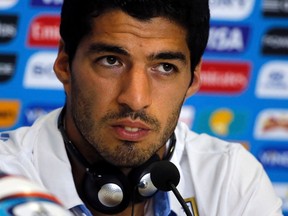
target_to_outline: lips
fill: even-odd
[[[149,126],[144,123],[137,121],[126,120],[124,121],[120,121],[116,123],[112,124],[112,128],[113,132],[118,139],[128,141],[140,141],[144,139],[151,131],[152,130]]]

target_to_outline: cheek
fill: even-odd
[[[161,104],[162,104],[171,108],[177,106],[181,106],[183,101],[186,96],[187,91],[189,87],[189,85],[190,79],[189,81],[190,76],[183,76],[181,77],[177,77],[173,80],[166,83],[153,83],[153,88],[152,95],[158,96],[156,97],[158,98],[153,98],[157,101]]]
[[[169,92],[164,92],[160,94],[162,96],[154,99],[155,106],[154,106],[157,111],[159,118],[159,120],[162,119],[162,122],[167,122],[171,117],[171,115],[177,115],[181,108],[185,98],[185,91],[181,92],[181,94],[178,94],[180,93],[176,91],[173,91]]]
[[[80,77],[80,76],[74,81],[78,83],[72,86],[76,88],[74,88],[74,95],[76,95],[76,100],[90,107],[94,113],[94,116],[103,114],[110,110],[113,106],[115,100],[116,90],[116,84],[108,80],[104,80],[98,77],[92,76]]]

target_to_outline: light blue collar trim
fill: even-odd
[[[176,215],[172,210],[171,212],[170,204],[167,192],[159,191],[155,194],[154,199],[154,216],[176,216]]]
[[[74,207],[70,209],[69,210],[76,216],[93,216],[90,211],[89,211],[85,205],[78,205]]]

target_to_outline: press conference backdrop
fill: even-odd
[[[204,56],[202,71],[202,86],[197,94],[186,101],[181,114],[181,120],[186,122],[193,130],[200,133],[204,132],[226,140],[241,143],[254,154],[263,165],[274,185],[277,192],[283,199],[285,215],[288,215],[288,0],[210,0],[212,18],[209,43]],[[9,130],[21,126],[31,125],[36,118],[62,105],[65,98],[62,86],[55,76],[52,69],[54,60],[57,54],[59,15],[62,0],[0,0],[0,131]],[[4,133],[0,139],[6,140]]]

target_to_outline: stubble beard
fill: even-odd
[[[99,155],[105,160],[110,163],[116,166],[130,168],[135,167],[140,165],[146,161],[160,149],[168,141],[176,126],[180,112],[179,108],[173,112],[168,120],[166,125],[161,133],[158,140],[150,143],[149,144],[145,143],[146,148],[142,148],[141,142],[123,141],[117,141],[118,143],[116,147],[112,152],[109,147],[109,143],[105,142],[105,137],[100,132],[103,124],[99,123],[94,123],[90,116],[92,116],[86,108],[85,115],[81,115],[82,111],[76,108],[73,112],[74,121],[83,137],[87,142],[91,144],[97,153]]]
[[[163,130],[159,121],[154,117],[152,117],[144,112],[132,112],[130,109],[124,108],[118,112],[110,112],[107,114],[97,122],[93,119],[93,108],[89,102],[89,100],[82,97],[80,88],[70,103],[73,105],[71,107],[72,115],[75,125],[82,136],[92,147],[95,151],[95,157],[101,157],[108,162],[116,166],[130,168],[138,166],[142,164],[155,154],[161,147],[165,145],[174,131],[179,117],[182,104],[184,100],[177,106],[169,116]],[[158,139],[148,144],[146,142],[144,149],[141,142],[121,141],[119,140],[116,147],[112,152],[107,142],[105,136],[101,131],[107,127],[107,122],[116,119],[120,119],[128,116],[132,118],[138,118],[140,119],[153,128],[153,133],[159,134]]]

